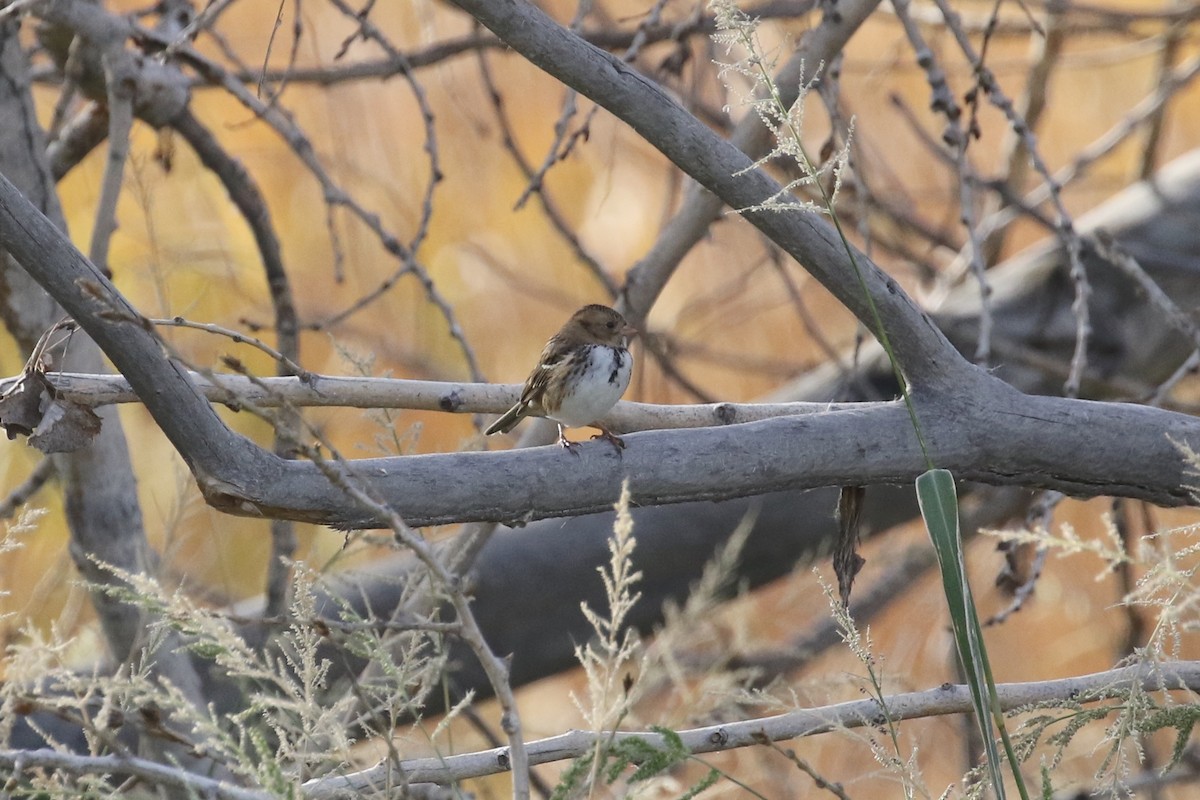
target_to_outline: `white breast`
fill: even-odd
[[[586,368],[582,370],[574,390],[565,396],[557,413],[549,417],[568,427],[579,427],[589,425],[608,413],[626,390],[631,376],[632,358],[628,350],[619,350],[605,345],[594,345],[589,348]]]

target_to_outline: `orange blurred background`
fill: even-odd
[[[521,381],[543,342],[577,305],[611,298],[548,222],[536,197],[513,209],[527,182],[505,151],[475,56],[465,55],[415,73],[434,116],[441,181],[433,194],[433,217],[418,257],[457,316],[487,381]],[[221,187],[177,136],[172,142],[137,124],[110,259],[117,285],[141,312],[240,327],[271,324],[271,308],[254,240]],[[841,348],[854,343],[854,321],[792,262],[776,269],[756,231],[730,215],[688,256],[649,316],[649,331],[671,334],[676,363],[688,379],[716,400],[751,401],[822,360],[785,290],[785,279],[796,283],[827,337]],[[401,266],[351,213],[325,208],[320,187],[281,138],[220,89],[197,88],[192,109],[254,176],[268,203],[303,322],[320,322],[344,310]],[[404,242],[414,234],[430,173],[421,115],[408,82],[396,77],[325,87],[290,81],[278,99],[308,136],[331,177]],[[880,8],[852,40],[841,68],[843,112],[855,117],[858,168],[876,193],[901,194],[922,217],[960,241],[957,184],[911,129],[893,98],[910,108],[928,136],[938,139],[943,122],[927,111],[930,90],[890,9]],[[616,284],[651,245],[680,200],[683,183],[657,152],[602,110],[590,120],[588,138],[548,172],[544,191]],[[204,506],[184,466],[142,408],[127,405],[120,410],[130,440],[148,532],[171,578],[219,604],[254,595],[262,589],[270,543],[266,522],[220,515]],[[1037,680],[1105,669],[1115,663],[1127,620],[1114,577],[1088,557],[1051,558],[1033,599],[1019,615],[988,633],[994,668],[1001,681]],[[1134,21],[1125,34],[1072,35],[1057,66],[1038,140],[1043,158],[1056,169],[1122,119],[1153,87],[1159,66],[1161,24]],[[380,299],[328,330],[303,334],[302,366],[319,373],[470,380],[465,357],[415,279],[404,278]],[[86,594],[75,583],[56,488],[34,499],[50,513],[20,551],[0,557],[9,638],[26,622],[80,632],[78,653],[96,652]],[[870,627],[891,690],[927,688],[953,678],[940,589],[930,574]],[[351,458],[398,452],[443,452],[484,446],[468,415],[316,409],[305,416]],[[512,53],[494,49],[486,56],[519,145],[528,160],[539,165],[551,145],[566,90]],[[792,636],[829,610],[808,567],[791,578],[732,604],[721,616],[733,639],[762,645]],[[290,5],[272,45],[276,4],[237,3],[219,21],[228,45],[252,68],[286,68],[292,58]],[[377,4],[370,17],[400,47],[413,50],[472,32],[464,16],[433,2]],[[333,57],[354,26],[326,5],[306,4],[294,56],[297,67],[338,67],[379,56],[379,48],[359,42],[338,62]],[[866,778],[868,751],[835,734],[789,745],[828,775],[841,776],[853,797],[895,797],[888,778]],[[906,725],[934,796],[961,776],[961,721],[948,718]],[[1067,206],[1078,215],[1134,180],[1142,138],[1136,135],[1065,192]],[[106,153],[101,147],[62,180],[60,191],[73,241],[85,245],[91,233]],[[549,735],[581,724],[565,694],[577,676],[529,686],[522,694],[528,736]],[[794,684],[812,704],[860,697],[857,662],[842,652],[820,658]],[[1191,86],[1171,103],[1159,149],[1162,163],[1200,144],[1200,87]],[[161,332],[194,365],[209,366],[227,352],[266,375],[274,368],[261,353],[194,331]],[[1009,97],[1019,98],[1032,56],[1030,36],[1002,35],[989,45],[988,61]],[[682,82],[713,110],[737,99],[719,84],[707,44],[697,38]],[[638,369],[626,398],[657,403],[694,400],[637,349]],[[971,565],[984,615],[1008,602],[991,585],[1001,559],[988,540],[971,546]],[[997,111],[986,108],[971,158],[985,176],[998,170],[1005,130]],[[870,543],[860,581],[867,585],[900,549],[924,535],[908,529]],[[301,557],[319,566],[339,556],[344,536],[325,529],[301,528]],[[959,94],[969,87],[970,73],[944,32],[925,30]],[[0,487],[18,484],[39,459],[18,442],[0,454]],[[1104,501],[1064,503],[1057,518],[1098,537]],[[784,57],[807,23],[763,25],[762,43]],[[829,120],[817,97],[809,96],[805,143],[815,152],[828,136]],[[761,792],[784,797],[809,779],[763,767]],[[880,256],[881,263],[918,297],[929,291],[912,264]],[[627,26],[646,12],[646,2],[604,2],[604,13]],[[231,424],[264,444],[271,440],[266,424],[222,410]],[[773,756],[747,751],[720,757],[751,775]],[[1009,255],[1044,234],[1022,222],[1007,241]],[[1155,513],[1161,526],[1195,523],[1194,510]],[[985,19],[993,4],[964,2],[955,5],[968,19]],[[2,354],[5,374],[16,373],[24,357],[7,344]],[[48,122],[57,92],[40,86],[36,97]],[[1175,62],[1200,51],[1194,22]],[[638,62],[649,69],[670,51],[654,44]],[[574,3],[543,3],[560,20],[570,20]],[[1162,10],[1163,3],[1112,2],[1112,8]],[[955,254],[933,250],[927,261],[944,267]],[[169,172],[154,156],[164,146],[174,152]],[[1003,9],[1005,19],[1023,19],[1016,5]],[[593,107],[582,98],[573,126]],[[667,10],[682,16],[689,5],[668,2]]]

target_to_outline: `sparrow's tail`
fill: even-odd
[[[523,404],[519,403],[511,408],[491,425],[486,429],[485,434],[490,435],[497,433],[507,433],[515,427],[522,418],[526,408]]]

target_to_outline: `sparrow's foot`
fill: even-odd
[[[561,427],[559,428],[558,444],[569,452],[577,457],[580,455],[578,451],[581,446],[578,442],[574,442],[567,439]]]
[[[592,437],[593,440],[600,439],[604,439],[610,442],[619,452],[625,449],[626,445],[623,439],[607,430],[608,429],[601,428],[601,433],[597,434]]]

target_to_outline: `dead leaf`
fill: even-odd
[[[53,391],[42,373],[36,370],[27,370],[13,385],[0,396],[0,427],[4,428],[9,439],[32,434],[42,420],[42,408],[50,402]]]
[[[101,419],[91,408],[70,400],[57,398],[50,401],[40,422],[29,438],[29,444],[46,454],[76,451],[89,445],[101,429]]]
[[[840,598],[843,605],[848,608],[852,584],[856,575],[865,563],[865,559],[856,550],[859,538],[863,503],[865,496],[865,486],[843,486],[839,497],[838,514],[839,530],[833,558],[833,564],[838,581]]]

